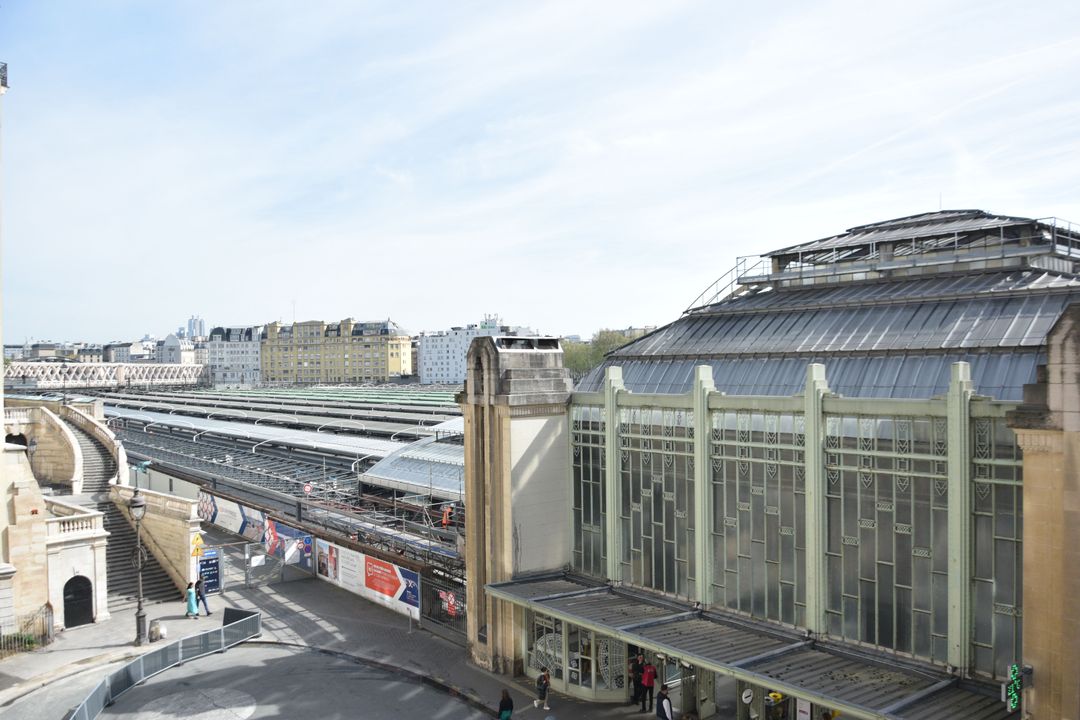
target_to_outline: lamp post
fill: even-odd
[[[146,501],[137,488],[128,503],[129,509],[136,526],[137,545],[135,554],[132,561],[137,571],[137,609],[135,617],[136,621],[136,636],[135,643],[138,647],[147,643],[146,615],[144,610],[143,585],[142,573],[144,564],[143,548],[141,542],[141,521],[145,514],[146,508]]]

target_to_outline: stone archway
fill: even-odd
[[[90,579],[81,575],[76,575],[65,583],[63,594],[64,608],[64,628],[70,628],[94,622],[93,601],[93,588]]]

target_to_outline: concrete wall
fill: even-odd
[[[511,497],[509,508],[512,513],[513,575],[546,569],[562,569],[570,564],[571,552],[568,508],[572,507],[569,460],[569,433],[566,415],[553,417],[509,417]]]
[[[200,534],[201,522],[197,512],[198,505],[197,501],[148,490],[140,490],[140,494],[146,499],[146,513],[142,521],[142,531],[144,544],[177,586],[178,590],[186,588],[187,584],[197,579],[196,558],[192,557],[193,539]],[[110,497],[132,525],[128,503],[134,492],[133,488],[125,486],[113,486]]]
[[[152,468],[141,470],[135,467],[129,467],[127,475],[128,479],[126,484],[136,487],[191,500],[198,501],[199,485],[175,477],[171,475]]]

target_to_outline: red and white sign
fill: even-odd
[[[365,560],[365,585],[368,589],[390,598],[396,598],[401,588],[402,584],[394,565],[368,556]]]
[[[312,485],[309,483],[305,483],[303,487],[303,490],[305,494],[310,494],[312,491]]]

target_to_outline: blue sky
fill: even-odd
[[[589,335],[598,328],[667,323],[740,257],[832,234],[851,226],[936,209],[974,207],[1011,215],[1080,217],[1080,4],[1039,2],[771,3],[689,2],[53,2],[4,0],[0,7],[0,60],[9,63],[10,91],[3,97],[3,342],[37,339],[103,341],[169,333],[195,312],[214,325],[315,319],[393,319],[414,332],[476,322],[486,312],[551,333]]]

